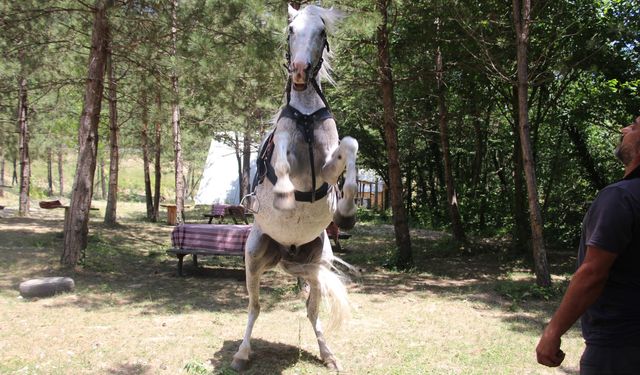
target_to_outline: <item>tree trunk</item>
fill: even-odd
[[[517,70],[519,121],[519,131],[528,196],[532,237],[532,244],[536,278],[537,285],[545,287],[551,286],[551,282],[543,236],[543,226],[537,189],[534,161],[530,141],[528,111],[528,68],[527,51],[529,39],[531,0],[513,0],[513,9],[517,46]]]
[[[242,164],[243,158],[240,147],[240,142],[238,132],[234,130],[234,150],[236,158],[237,164],[238,186],[238,196],[239,202],[242,200],[243,194],[242,178],[243,166]]]
[[[68,212],[65,219],[64,245],[60,263],[70,266],[75,266],[87,245],[89,215],[92,197],[92,189],[95,171],[98,141],[98,127],[103,93],[105,65],[106,65],[109,33],[106,5],[103,0],[97,0],[95,9],[92,35],[91,50],[88,62],[88,69],[83,108],[79,128],[79,147],[76,171]]]
[[[154,210],[152,190],[151,187],[151,181],[149,164],[150,164],[149,158],[148,125],[149,120],[148,109],[148,100],[146,84],[141,95],[142,104],[142,117],[141,144],[143,160],[143,167],[145,191],[146,211],[148,220],[152,219]]]
[[[162,124],[161,120],[162,106],[162,102],[160,94],[158,92],[156,99],[157,112],[155,126],[155,140],[154,145],[155,149],[154,168],[155,181],[154,190],[154,200],[152,222],[157,222],[159,215],[159,210],[161,186],[161,148]]]
[[[109,185],[106,209],[104,220],[104,224],[112,225],[116,224],[117,220],[118,179],[119,171],[119,129],[117,107],[117,84],[114,71],[112,52],[109,50],[107,60],[108,90],[109,96],[108,100],[109,106],[109,117],[110,121],[109,126],[110,165],[109,172]]]
[[[251,131],[248,126],[245,129],[243,143],[243,158],[242,167],[243,165],[241,191],[242,191],[240,199],[242,202],[242,199],[245,195],[250,194],[251,185],[251,175],[250,177],[251,169],[251,141],[252,143]]]
[[[388,22],[388,8],[391,0],[376,0],[376,7],[382,17],[382,21],[377,28],[377,43],[378,71],[383,107],[383,124],[389,169],[389,186],[397,250],[396,266],[400,269],[408,269],[412,267],[413,263],[411,241],[407,219],[402,196],[403,187],[400,167],[397,134],[397,126],[395,122],[394,93],[394,84],[390,60],[390,52]]]
[[[179,94],[178,77],[175,65],[172,71],[171,79],[172,91],[173,95],[172,102],[172,127],[174,148],[175,166],[175,199],[177,214],[177,224],[183,223],[184,207],[184,188],[183,165],[181,145],[180,114],[180,105]],[[172,26],[171,31],[172,43],[171,56],[177,57],[177,14],[178,0],[172,0]]]
[[[59,195],[62,197],[64,193],[64,184],[63,163],[63,153],[61,148],[59,148],[57,153],[58,159],[58,165],[59,185]]]
[[[451,159],[449,145],[448,133],[447,114],[445,94],[445,88],[443,82],[443,68],[441,52],[439,46],[436,51],[436,73],[438,94],[439,122],[440,139],[444,168],[444,175],[447,194],[447,206],[452,226],[452,230],[455,240],[464,245],[467,241],[459,211],[452,170]]]
[[[513,195],[513,216],[514,220],[513,235],[513,247],[515,251],[524,253],[529,251],[529,226],[525,181],[523,174],[524,168],[521,141],[520,136],[514,137],[513,154],[513,163],[514,167],[513,176],[513,182],[514,186]],[[519,134],[519,109],[518,88],[514,86],[513,91],[513,128],[514,134]]]
[[[106,184],[105,180],[106,180],[105,172],[105,168],[104,157],[100,155],[99,159],[100,163],[99,162],[100,168],[100,185],[101,199],[105,200],[107,196],[106,193]]]
[[[1,151],[0,154],[0,197],[4,197],[4,191],[5,181],[4,177],[5,173],[5,159],[4,155]]]
[[[25,77],[21,77],[19,80],[19,113],[18,111],[19,131],[20,171],[19,213],[20,216],[27,216],[29,212],[30,168],[29,141],[28,119],[27,82]]]
[[[18,183],[17,174],[17,159],[14,155],[13,162],[13,166],[12,181],[11,186],[12,186]]]
[[[47,147],[46,151],[47,159],[47,196],[50,197],[53,195],[53,186],[52,165],[52,151],[51,147]]]

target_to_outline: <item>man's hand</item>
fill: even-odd
[[[545,330],[536,348],[537,360],[540,364],[551,367],[556,367],[561,364],[565,357],[565,353],[560,349],[561,341],[560,337],[558,337],[551,335]]]

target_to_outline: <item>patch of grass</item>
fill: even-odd
[[[205,364],[198,361],[190,361],[184,366],[184,370],[188,373],[186,374],[195,375],[203,375],[210,374],[210,370]]]
[[[563,295],[565,288],[563,284],[554,284],[550,287],[543,287],[536,285],[531,279],[523,280],[504,279],[496,281],[495,291],[500,295],[508,299],[511,303],[510,310],[515,310],[519,309],[523,302],[539,300],[548,301],[555,300]]]
[[[357,220],[361,223],[380,224],[391,224],[391,214],[390,210],[383,210],[368,209],[358,205],[356,215]]]
[[[61,241],[62,216],[46,211],[39,218],[3,218],[0,233],[1,268],[11,271],[0,275],[0,328],[0,347],[0,373],[85,374],[129,373],[170,374],[236,374],[229,366],[242,338],[247,320],[247,296],[241,257],[203,257],[197,271],[186,261],[187,277],[175,277],[176,257],[166,256],[171,230],[164,222],[151,223],[132,220],[144,212],[144,203],[118,202],[118,217],[122,218],[117,229],[102,225],[100,217],[92,216],[86,265],[74,271],[59,268]],[[412,227],[416,272],[391,272],[380,266],[392,259],[396,250],[392,225],[360,223],[350,232],[353,236],[341,244],[349,251],[339,254],[362,272],[349,287],[353,318],[339,331],[326,333],[326,340],[348,374],[534,374],[559,373],[539,366],[531,356],[541,329],[561,295],[535,289],[531,271],[504,255],[502,247],[488,245],[469,254],[460,251],[445,233]],[[262,277],[262,310],[251,339],[253,353],[247,374],[330,374],[321,361],[316,338],[306,316],[305,304],[293,277],[269,271]],[[75,292],[29,301],[18,298],[18,282],[43,275],[69,274],[76,282]],[[563,349],[567,354],[562,373],[576,373],[584,343],[575,327],[563,339]],[[558,262],[570,262],[566,251],[550,257],[551,271],[557,271]],[[195,208],[190,220],[201,220]],[[322,322],[326,322],[326,310],[321,310]],[[557,282],[560,291],[565,283]]]

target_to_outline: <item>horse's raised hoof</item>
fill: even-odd
[[[295,209],[295,196],[293,191],[288,193],[282,193],[276,192],[274,193],[275,197],[274,198],[273,205],[275,209],[280,210],[287,211]]]
[[[335,215],[333,219],[334,223],[342,230],[351,230],[355,225],[356,221],[356,217],[355,215],[346,217],[345,216]]]
[[[249,361],[248,359],[244,359],[234,358],[231,364],[231,367],[235,370],[239,372],[241,372],[247,370],[249,366]]]

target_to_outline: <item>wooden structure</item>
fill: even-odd
[[[380,179],[375,179],[374,181],[362,179],[357,179],[358,188],[355,199],[357,205],[365,208],[372,209],[384,210],[389,207],[387,203],[388,199],[388,191],[386,185]]]

